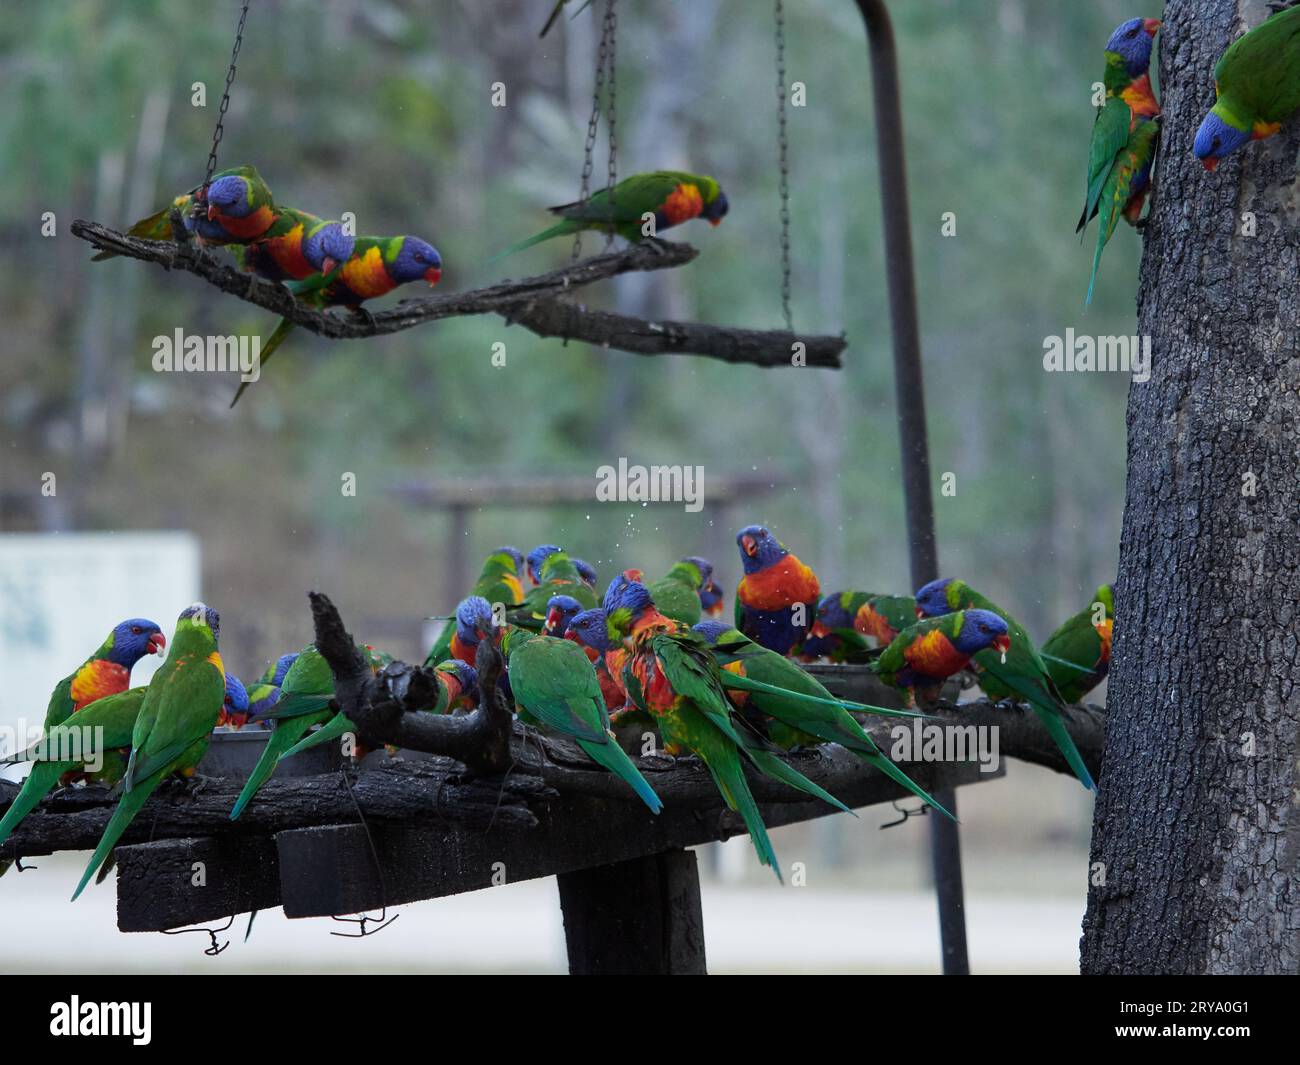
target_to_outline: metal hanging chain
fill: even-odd
[[[239,20],[222,98],[220,104],[210,152],[208,157],[204,185],[209,184],[215,171],[217,163],[217,151],[224,132],[224,120],[228,107],[231,88],[236,75],[236,63],[242,42],[242,38],[251,0],[244,0]]]
[[[601,113],[601,100],[604,90],[607,68],[610,70],[612,91],[612,62],[613,38],[616,21],[614,13],[615,0],[608,0],[602,26],[602,34],[599,47],[592,102],[584,149],[584,157],[578,202],[585,203],[590,197],[590,181],[593,171],[594,150]],[[612,176],[614,172],[614,155],[616,142],[611,124],[610,150],[611,154],[607,172]],[[581,256],[581,231],[575,234],[571,257],[575,261]],[[611,95],[609,115],[607,121],[613,122],[613,100]]]
[[[608,0],[605,16],[605,30],[608,41],[608,58],[607,137],[608,143],[607,184],[609,205],[614,206],[614,189],[617,182],[617,107],[616,44],[617,23],[616,0]],[[615,237],[612,229],[607,236],[606,247],[611,246]]]
[[[790,210],[789,203],[789,153],[788,149],[786,68],[785,61],[785,30],[783,0],[775,0],[775,35],[777,83],[779,160],[780,236],[782,274],[781,300],[783,316],[787,329],[793,333],[791,298]]]

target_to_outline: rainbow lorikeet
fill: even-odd
[[[273,773],[280,758],[316,725],[323,725],[338,714],[334,703],[334,677],[329,665],[313,644],[300,651],[285,674],[280,689],[280,697],[272,707],[263,713],[263,719],[275,720],[275,726],[260,757],[232,808],[231,820],[237,819],[260,788]],[[382,668],[384,656],[369,647],[360,647],[373,668]]]
[[[1090,219],[1101,212],[1102,216],[1088,298],[1089,304],[1101,255],[1121,216],[1136,225],[1149,190],[1151,169],[1156,145],[1145,123],[1161,114],[1150,83],[1149,67],[1154,37],[1161,25],[1160,20],[1133,18],[1120,25],[1113,33],[1106,48],[1106,67],[1103,82],[1107,96],[1097,112],[1090,141],[1085,203],[1075,232],[1082,232]]]
[[[217,727],[224,726],[237,730],[247,723],[250,716],[250,697],[243,683],[232,674],[227,673],[225,679],[223,702],[217,723]]]
[[[125,692],[129,688],[131,669],[145,654],[162,653],[167,642],[156,622],[142,618],[131,618],[118,623],[95,652],[71,674],[57,684],[48,701],[44,723],[47,729],[64,721],[72,714],[101,698]]]
[[[583,582],[590,588],[594,590],[597,585],[598,576],[594,566],[582,559],[574,557],[572,560],[574,566]]]
[[[943,681],[965,668],[975,654],[1005,655],[1011,645],[1007,622],[990,610],[968,609],[920,620],[905,628],[872,664],[872,668],[887,684],[909,692],[915,704],[923,710],[931,710],[937,705]]]
[[[554,238],[586,231],[614,233],[634,244],[694,218],[702,218],[715,227],[729,211],[727,198],[715,178],[679,171],[657,171],[630,176],[611,188],[598,190],[586,200],[547,208],[552,213],[561,217],[562,221],[516,244],[494,257],[493,261]],[[648,216],[653,216],[654,228],[647,234]]]
[[[329,272],[317,272],[299,280],[287,281],[286,285],[299,301],[320,309],[341,306],[362,314],[362,304],[367,300],[387,294],[400,285],[422,279],[433,288],[441,278],[442,262],[438,252],[430,244],[414,236],[382,237],[367,236],[354,238],[351,253]],[[263,368],[296,324],[283,317],[260,350],[260,364]],[[232,409],[251,381],[242,382],[231,403]],[[322,254],[326,250],[323,241],[319,247]]]
[[[614,611],[588,610],[575,617],[569,627],[579,641],[604,651],[608,661],[617,654],[630,704],[654,718],[669,754],[687,751],[699,757],[709,771],[727,806],[741,815],[762,864],[770,866],[778,880],[782,879],[778,862],[742,768],[742,757],[770,776],[848,812],[848,808],[796,770],[784,763],[753,728],[734,714],[716,659],[702,637],[657,612],[643,584],[628,582]],[[732,675],[727,683],[749,688],[754,682]]]
[[[546,618],[542,630],[543,635],[559,638],[568,638],[569,628],[572,621],[584,608],[574,597],[565,595],[555,595],[548,601]],[[611,677],[603,655],[593,647],[580,645],[595,669],[605,707],[610,710],[618,710],[626,701],[626,696],[619,684]]]
[[[106,859],[139,810],[164,779],[175,773],[191,775],[204,754],[222,708],[225,690],[225,670],[218,650],[219,614],[198,602],[181,613],[167,659],[151,679],[132,729],[130,756],[121,784],[121,797],[73,895],[74,901]]]
[[[570,1],[568,0],[556,0],[556,3],[540,33],[538,38],[544,38],[558,18],[565,5]],[[590,6],[592,0],[584,0],[583,4],[575,11],[571,18],[575,18]]]
[[[720,659],[723,670],[722,683],[734,705],[750,708],[769,719],[765,724],[767,735],[783,750],[829,742],[841,745],[951,819],[956,819],[882,753],[870,736],[825,687],[789,659],[758,645],[725,622],[705,621],[694,627]],[[748,691],[727,688],[729,672],[771,686],[766,690]],[[898,712],[871,707],[880,713],[897,716]],[[794,692],[809,698],[796,698]]]
[[[1063,699],[1076,704],[1106,677],[1109,665],[1114,605],[1112,585],[1099,586],[1089,606],[1062,623],[1041,647],[1040,654]]]
[[[1132,224],[1136,224],[1143,207],[1159,145],[1160,124],[1158,119],[1140,119],[1109,173],[1101,190],[1099,228],[1086,302],[1091,303],[1097,275],[1104,248],[1117,227],[1121,215]]]
[[[1300,107],[1300,7],[1290,7],[1276,12],[1230,45],[1215,66],[1216,103],[1204,118],[1194,141],[1194,155],[1212,172],[1221,160],[1251,141],[1271,137],[1281,129],[1282,123]]]
[[[854,629],[854,620],[860,607],[873,597],[873,592],[846,590],[823,596],[818,604],[814,621],[800,649],[799,658],[807,663],[825,657],[839,663],[863,656],[869,647],[863,636]]]
[[[278,209],[278,216],[269,229],[254,241],[234,248],[233,254],[241,267],[271,281],[301,281],[318,274],[328,274],[351,255],[356,240],[345,231],[341,222],[324,220],[308,213],[285,207]]]
[[[47,727],[42,739],[24,750],[0,759],[0,765],[31,761],[32,769],[0,823],[0,845],[4,842],[23,819],[56,785],[65,774],[80,773],[97,782],[109,785],[116,784],[125,772],[127,761],[121,749],[130,747],[134,725],[148,686],[140,686],[99,699],[63,723]]]
[[[146,239],[165,241],[174,238],[170,216],[173,208],[179,210],[187,230],[202,244],[246,243],[263,235],[274,223],[278,209],[268,188],[255,167],[248,164],[216,172],[208,186],[199,186],[174,198],[167,207],[133,224],[127,231],[128,235]],[[93,256],[94,262],[114,257],[116,253],[104,251]]]
[[[523,562],[520,552],[515,547],[505,546],[496,549],[486,557],[469,597],[482,598],[490,604],[499,602],[512,607],[523,600],[524,593],[521,581]],[[451,644],[456,628],[453,623],[444,626],[424,660],[424,665],[431,667],[452,657]]]
[[[1064,703],[1035,645],[1022,625],[1004,610],[961,580],[941,579],[929,583],[916,593],[917,615],[931,619],[953,611],[966,611],[976,608],[994,613],[1005,622],[1010,645],[999,653],[996,649],[980,651],[973,656],[972,663],[979,676],[980,686],[992,700],[1019,699],[1028,703],[1048,731],[1080,781],[1092,791],[1097,788],[1061,718]]]
[[[703,615],[711,618],[719,616],[723,610],[723,590],[714,577],[709,577],[698,591]]]
[[[547,613],[547,605],[553,595],[570,595],[579,601],[585,609],[597,605],[594,592],[568,554],[556,545],[540,545],[527,555],[527,575],[534,585],[525,595],[517,608],[506,615],[512,624],[535,631],[540,631]]]
[[[507,631],[502,641],[513,698],[521,720],[552,733],[571,738],[591,759],[623,780],[656,815],[662,808],[662,802],[614,737],[604,699],[594,667],[578,644],[516,628]]]
[[[675,563],[664,577],[648,585],[649,590],[656,605],[662,614],[691,627],[700,620],[702,608],[699,591],[712,576],[712,564],[701,557],[688,556]]]
[[[814,571],[789,552],[764,526],[752,525],[741,530],[737,535],[744,575],[737,589],[735,612],[736,628],[756,642],[783,655],[796,654],[814,620],[820,596],[820,586]]]
[[[433,668],[439,686],[437,699],[433,705],[423,708],[421,712],[444,714],[475,703],[478,697],[478,676],[476,670],[466,662],[452,658]],[[337,712],[313,732],[309,733],[278,757],[281,761],[326,742],[341,739],[345,734],[357,732],[354,723],[343,713]],[[358,741],[354,749],[357,757],[363,756],[366,750]]]

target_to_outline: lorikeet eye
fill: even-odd
[[[1129,31],[1126,36],[1129,38],[1134,38],[1137,34],[1139,28],[1135,27]]]
[[[133,626],[131,630],[133,634],[140,634],[142,631],[141,627],[137,626]]]

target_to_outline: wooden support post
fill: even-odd
[[[675,850],[563,874],[557,876],[571,975],[704,975],[707,969],[697,862],[694,851]]]

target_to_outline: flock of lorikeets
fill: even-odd
[[[230,246],[240,268],[272,281],[284,283],[299,301],[318,309],[341,306],[356,314],[368,315],[362,304],[418,279],[436,286],[442,275],[442,258],[432,245],[416,236],[353,236],[344,224],[279,204],[255,167],[246,165],[215,173],[211,181],[175,198],[168,207],[130,226],[129,235],[156,240],[173,239],[172,212],[178,213],[189,236],[202,245]],[[716,226],[728,212],[727,198],[714,178],[677,171],[660,171],[632,176],[579,202],[549,208],[562,221],[504,251],[500,257],[559,236],[588,230],[615,233],[633,244],[698,216]],[[263,367],[295,325],[284,317],[259,351]],[[250,383],[244,382],[233,397],[232,408]],[[94,259],[113,258],[112,252],[100,252]]]
[[[1097,112],[1090,143],[1086,199],[1076,232],[1082,232],[1091,218],[1099,215],[1099,231],[1086,302],[1090,303],[1102,254],[1121,217],[1137,226],[1150,188],[1159,141],[1160,108],[1150,82],[1149,67],[1154,39],[1162,23],[1156,19],[1133,18],[1120,25],[1110,37],[1105,51],[1104,102]],[[1288,6],[1279,10],[1227,47],[1214,69],[1216,102],[1203,120],[1194,140],[1193,152],[1209,172],[1215,170],[1221,160],[1250,142],[1277,134],[1283,121],[1300,107],[1300,7]]]
[[[615,575],[598,600],[596,570],[550,543],[527,553],[505,546],[488,556],[469,596],[460,602],[425,661],[438,683],[438,699],[424,711],[449,714],[476,706],[480,692],[473,662],[484,639],[499,646],[506,667],[501,686],[522,723],[570,740],[623,781],[657,814],[663,804],[618,741],[611,724],[639,722],[656,731],[668,755],[695,755],[707,767],[727,806],[742,816],[761,861],[781,873],[744,773],[744,765],[844,810],[846,806],[780,758],[778,751],[825,743],[838,743],[942,813],[951,816],[879,749],[852,713],[915,717],[935,709],[945,681],[969,667],[989,698],[1020,701],[1032,708],[1085,786],[1095,786],[1060,718],[1066,701],[1077,701],[1104,678],[1109,664],[1113,602],[1110,586],[1100,587],[1093,603],[1063,624],[1039,650],[1012,616],[960,580],[937,580],[908,597],[849,590],[823,596],[816,574],[761,525],[742,528],[736,538],[743,570],[732,622],[722,621],[723,595],[707,559],[687,556],[654,582],[632,568]],[[80,894],[152,792],[169,776],[192,777],[215,728],[270,728],[266,746],[230,813],[237,819],[282,759],[349,735],[346,751],[356,758],[367,752],[335,703],[332,671],[315,647],[278,657],[249,689],[226,670],[218,649],[218,612],[200,603],[182,612],[169,645],[157,623],[139,617],[121,622],[89,658],[57,686],[49,701],[42,740],[0,762],[33,762],[32,771],[0,824],[0,843],[55,785],[86,781],[113,786],[121,798],[73,898]],[[883,682],[906,693],[915,710],[886,709],[836,698],[797,661],[866,662]],[[130,669],[147,653],[168,654],[148,685],[130,688]],[[382,669],[392,657],[365,646],[372,669]]]

